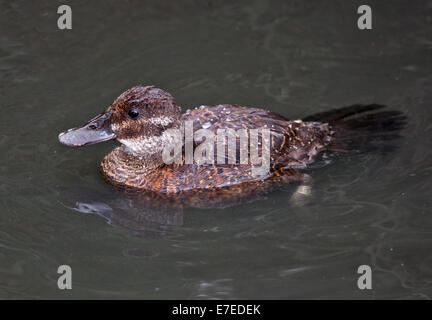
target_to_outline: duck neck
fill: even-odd
[[[122,162],[128,167],[132,170],[138,169],[141,171],[143,170],[149,173],[164,165],[162,157],[162,150],[154,150],[150,153],[139,153],[135,151],[131,150],[125,146],[121,146],[119,152]]]
[[[164,131],[160,135],[147,137],[142,137],[131,139],[117,139],[122,143],[121,150],[124,156],[124,161],[129,165],[152,171],[164,165],[163,156],[163,152],[165,148],[169,148],[176,144],[182,143],[181,136],[182,138],[182,125],[179,123]]]

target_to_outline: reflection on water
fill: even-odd
[[[133,231],[137,234],[148,235],[154,235],[159,233],[162,237],[164,229],[170,226],[183,226],[183,207],[180,205],[172,205],[161,203],[159,198],[157,202],[146,199],[137,199],[131,194],[128,198],[125,193],[119,192],[115,198],[112,193],[103,193],[84,187],[76,187],[64,189],[60,191],[60,203],[65,207],[81,213],[95,214],[107,220],[108,223],[114,226],[124,227]]]
[[[57,30],[57,1],[0,2],[0,102],[3,116],[0,120],[0,298],[360,298],[432,298],[431,138],[431,36],[432,6],[430,1],[391,1],[368,1],[373,11],[373,31],[359,31],[356,27],[356,2],[335,0],[324,3],[297,1],[247,2],[193,0],[180,3],[106,1],[102,3],[79,1],[73,2],[73,31]],[[267,108],[288,117],[299,117],[354,103],[381,103],[408,114],[409,122],[397,149],[387,154],[370,153],[352,156],[325,156],[307,172],[313,179],[307,185],[287,184],[256,201],[220,208],[153,207],[119,192],[102,180],[98,172],[99,161],[116,145],[111,143],[75,150],[62,147],[57,140],[58,132],[84,120],[104,109],[124,90],[139,83],[156,85],[172,93],[184,109],[203,104],[234,103]],[[57,267],[68,263],[73,269],[73,290],[65,293],[57,289]],[[373,272],[373,290],[357,290],[357,267],[364,264],[370,265]]]

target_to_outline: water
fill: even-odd
[[[368,1],[373,11],[373,31],[359,31],[356,26],[358,1],[305,2],[301,1],[243,2],[209,1],[163,2],[142,1],[73,1],[73,30],[64,32],[57,29],[57,1],[0,1],[0,9],[0,158],[0,298],[278,298],[378,298],[415,299],[432,297],[431,126],[432,78],[432,1]],[[308,171],[313,178],[310,196],[304,201],[293,201],[292,194],[298,185],[287,185],[257,202],[224,209],[187,209],[182,212],[162,212],[152,215],[103,181],[98,172],[98,163],[117,143],[111,142],[80,149],[66,148],[58,143],[56,134],[89,119],[109,105],[122,91],[136,84],[153,84],[172,93],[184,110],[204,104],[235,103],[266,108],[294,118],[354,103],[383,103],[408,114],[409,123],[397,150],[388,155],[371,154],[339,157]],[[73,290],[57,290],[57,267],[63,264],[71,265],[73,272]],[[357,267],[364,264],[372,266],[373,290],[357,289]]]

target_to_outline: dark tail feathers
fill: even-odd
[[[392,151],[397,147],[389,141],[402,137],[399,132],[405,127],[407,120],[406,116],[401,111],[378,111],[386,106],[375,104],[369,105],[354,105],[312,115],[302,119],[305,121],[316,121],[328,123],[330,124],[334,133],[332,141],[328,147],[328,150],[342,152],[361,152],[378,151],[386,153]]]

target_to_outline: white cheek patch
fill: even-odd
[[[156,125],[168,126],[170,124],[176,121],[174,118],[170,117],[152,117],[150,118],[145,119],[141,120],[145,123],[146,122]],[[128,125],[128,121],[123,121],[119,124],[113,123],[112,125],[111,123],[112,130],[116,131],[116,130],[120,129],[120,128]]]
[[[158,152],[160,147],[160,137],[145,137],[125,139],[119,139],[117,140],[126,146],[127,150],[134,154],[152,154]]]
[[[137,155],[154,154],[162,151],[166,145],[172,144],[174,140],[172,133],[171,134],[168,130],[163,132],[161,136],[143,137],[134,138],[126,139],[116,139],[120,142],[125,146],[127,150],[133,154]]]
[[[153,117],[146,120],[150,123],[155,125],[159,125],[166,126],[174,122],[175,121],[173,118],[169,117]]]

